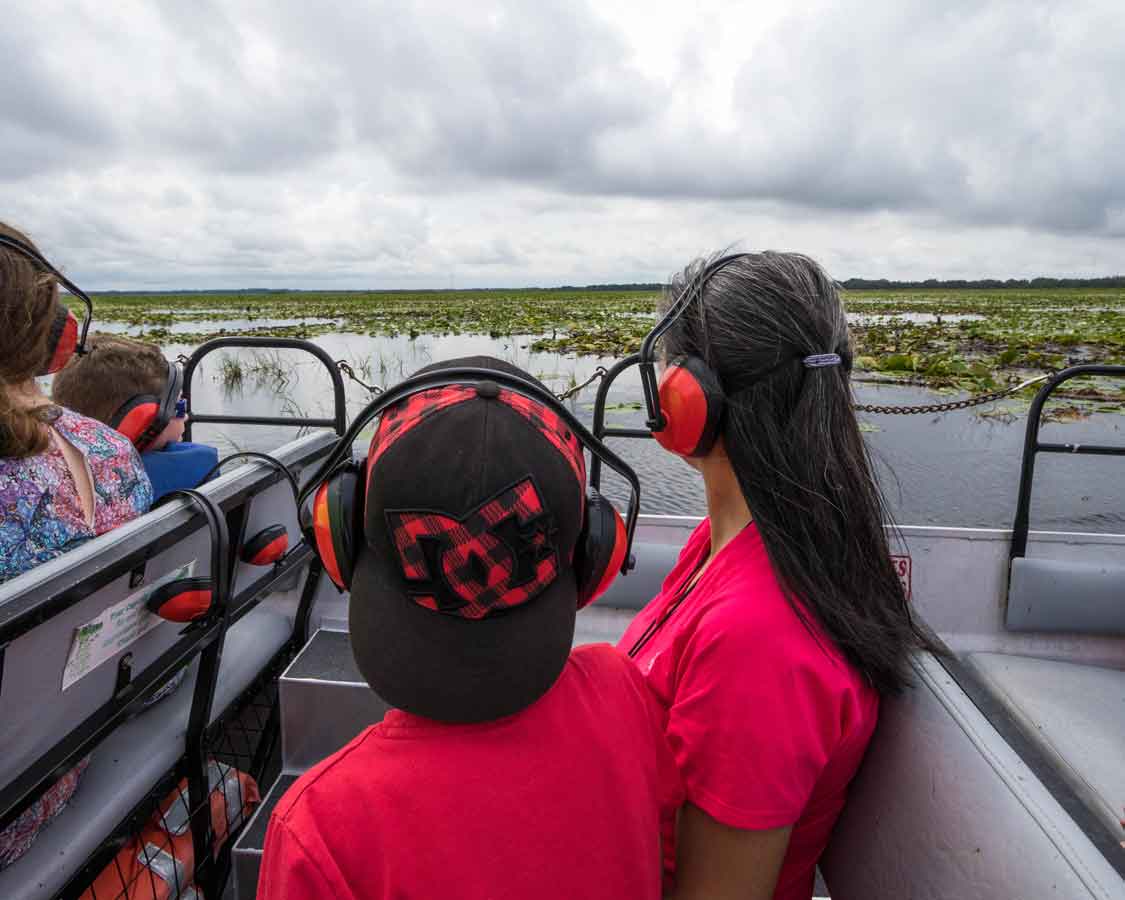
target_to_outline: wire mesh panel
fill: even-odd
[[[295,646],[287,645],[274,658],[258,677],[208,730],[207,748],[210,756],[252,776],[265,788],[275,779],[280,767],[278,677],[295,655]]]
[[[287,645],[249,686],[208,729],[206,735],[206,800],[192,809],[188,787],[190,762],[186,756],[146,797],[96,853],[63,896],[89,900],[169,900],[220,896],[229,868],[229,851],[240,830],[249,820],[260,799],[259,785],[269,785],[280,769],[278,702],[278,675],[293,656],[293,647]],[[203,860],[195,860],[191,824],[204,820],[210,851]]]
[[[217,760],[263,780],[265,766],[277,743],[278,721],[277,717],[278,691],[276,680],[270,680],[256,689],[240,707],[224,718],[209,746],[211,755]]]
[[[80,896],[81,900],[173,900],[203,896],[202,884],[220,885],[222,881],[216,875],[219,856],[236,832],[248,821],[260,798],[255,779],[220,760],[210,759],[207,766],[207,795],[204,803],[193,809],[190,803],[187,778],[183,778],[164,795],[139,831],[116,842],[118,849]],[[210,837],[210,852],[205,859],[196,861],[192,839],[192,821],[199,816],[207,817]]]

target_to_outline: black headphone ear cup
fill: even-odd
[[[362,509],[363,471],[361,467],[350,465],[331,476],[315,492],[313,504],[313,529],[317,550],[329,576],[342,591],[349,589],[362,537],[359,518]]]
[[[717,375],[700,357],[682,356],[672,360],[662,375],[659,386],[660,409],[665,419],[665,427],[652,435],[665,449],[683,456],[698,457],[706,455],[714,445],[719,433],[724,405],[724,395]]]
[[[580,609],[594,602],[610,585],[622,567],[628,546],[627,532],[623,520],[613,505],[594,489],[590,489],[587,499],[585,525],[576,549],[575,568],[578,593],[578,605]]]

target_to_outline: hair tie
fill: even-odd
[[[815,354],[807,356],[803,358],[803,365],[807,368],[819,368],[839,365],[843,362],[840,355],[836,353],[826,353],[824,354]]]

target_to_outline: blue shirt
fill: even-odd
[[[152,451],[141,454],[141,460],[152,484],[154,501],[173,491],[197,487],[205,476],[218,462],[218,452],[216,448],[191,442],[172,442],[159,451]]]

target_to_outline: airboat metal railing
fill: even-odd
[[[1100,455],[1125,455],[1125,445],[1112,445],[1048,442],[1042,442],[1038,439],[1043,407],[1054,391],[1065,382],[1079,376],[1100,375],[1125,378],[1125,365],[1084,364],[1068,368],[1053,375],[1039,391],[1031,403],[1026,427],[1016,514],[1014,518],[1010,560],[1026,555],[1029,527],[1030,504],[1036,456],[1039,452]]]
[[[243,337],[233,336],[212,339],[199,346],[187,360],[184,366],[184,379],[183,396],[187,403],[186,439],[191,440],[191,428],[194,423],[213,424],[218,423],[273,426],[326,427],[333,428],[337,435],[343,435],[347,426],[347,413],[344,386],[340,368],[328,353],[317,345],[303,339],[270,337]],[[312,355],[321,362],[328,371],[332,382],[334,411],[333,418],[260,416],[198,413],[192,409],[192,378],[196,369],[204,358],[217,350],[225,348],[274,349],[296,349]]]
[[[592,427],[593,434],[600,440],[609,437],[652,438],[651,431],[647,428],[634,428],[608,427],[605,420],[606,404],[609,390],[613,383],[626,369],[639,364],[641,358],[640,353],[634,353],[613,365],[600,380],[595,398]],[[601,464],[597,457],[593,457],[590,470],[590,480],[592,488],[601,491]]]
[[[237,559],[229,540],[216,542],[213,534],[209,540],[212,573],[222,572],[212,614],[182,631],[174,644],[141,670],[133,669],[130,653],[119,658],[114,692],[0,790],[0,827],[6,826],[59,777],[127,721],[179,671],[199,659],[186,726],[185,754],[175,768],[188,778],[192,804],[192,835],[197,859],[206,858],[200,849],[208,838],[209,818],[195,808],[208,809],[202,776],[211,736],[216,727],[212,721],[223,643],[228,630],[278,584],[311,566],[301,594],[292,637],[282,646],[277,658],[294,651],[305,639],[319,571],[311,546],[302,541],[266,574],[235,592],[233,582]],[[152,558],[198,529],[202,511],[185,506],[167,512],[165,525],[156,533],[141,530],[117,543],[89,578],[76,579],[63,572],[44,584],[7,596],[0,610],[0,684],[4,684],[6,649],[11,643],[122,576],[129,575],[130,585],[142,583]],[[275,474],[255,478],[252,484],[231,483],[210,496],[223,523],[219,531],[242,537],[250,498],[282,476]],[[63,895],[75,897],[120,848],[110,839],[68,879]]]

